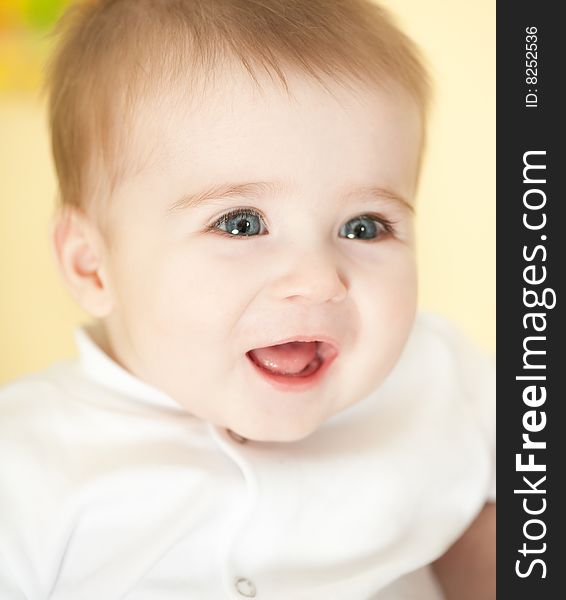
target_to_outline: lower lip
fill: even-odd
[[[315,387],[323,378],[336,357],[336,356],[327,358],[317,370],[311,374],[303,377],[297,376],[290,376],[280,375],[272,373],[267,370],[259,367],[249,356],[245,356],[253,369],[266,381],[277,390],[289,392],[301,392]]]

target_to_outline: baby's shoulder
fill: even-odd
[[[34,556],[34,548],[41,547],[49,554],[53,549],[61,519],[70,506],[65,503],[71,483],[67,473],[60,467],[72,460],[73,452],[68,442],[69,425],[65,426],[66,415],[72,410],[73,402],[63,385],[69,365],[58,363],[46,369],[23,376],[0,387],[0,556]],[[0,579],[6,575],[0,565]]]
[[[80,436],[80,428],[76,427],[82,407],[76,401],[72,386],[67,385],[74,371],[74,361],[61,361],[41,371],[31,373],[9,382],[0,387],[0,486],[9,485],[16,488],[25,481],[31,485],[45,480],[47,474],[56,470],[55,465],[60,464],[64,456],[72,456],[70,440],[74,437]]]
[[[8,477],[7,468],[13,475],[14,465],[18,463],[20,474],[28,473],[42,463],[46,457],[45,452],[46,440],[56,438],[52,431],[57,429],[64,407],[69,404],[65,393],[58,384],[60,373],[60,366],[54,367],[25,375],[9,382],[0,387],[0,476],[5,484]]]
[[[430,371],[447,375],[454,374],[466,387],[474,380],[476,384],[482,379],[489,378],[492,385],[495,372],[495,357],[481,348],[453,322],[446,318],[430,312],[424,312],[418,314],[400,366],[425,371]]]
[[[399,365],[400,369],[398,375],[406,380],[407,378],[420,379],[435,388],[446,390],[448,398],[452,401],[456,395],[465,400],[465,405],[476,417],[490,438],[495,437],[495,411],[496,379],[495,356],[481,348],[454,323],[442,316],[431,313],[420,313],[416,319],[414,328],[407,346],[404,358]]]
[[[72,371],[74,366],[72,361],[61,361],[41,371],[30,373],[8,382],[0,387],[0,440],[8,438],[10,432],[21,433],[35,427],[45,429],[51,425],[55,416],[67,410],[70,405],[70,393],[64,384],[65,376]]]
[[[454,352],[461,348],[473,348],[477,353],[480,347],[464,332],[462,328],[449,318],[433,312],[424,311],[418,313],[415,320],[411,338],[416,338],[424,342],[440,344]]]
[[[480,347],[448,319],[432,313],[420,313],[417,317],[402,355],[381,388],[375,391],[379,406],[383,406],[383,398],[391,398],[395,409],[413,413],[423,407],[435,414],[452,415],[453,420],[457,419],[479,423],[490,439],[495,436],[495,358]]]

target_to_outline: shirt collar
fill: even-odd
[[[95,381],[101,385],[121,394],[143,401],[152,405],[187,412],[183,407],[167,394],[145,382],[126,370],[117,363],[98,346],[89,330],[89,326],[84,325],[76,328],[74,332],[75,341],[79,354],[79,363],[83,372],[90,379]]]

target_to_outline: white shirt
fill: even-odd
[[[97,347],[82,328],[76,331],[79,359],[61,362],[44,371],[19,379],[0,389],[0,599],[5,600],[210,600],[254,598],[272,600],[423,600],[437,593],[421,568],[437,558],[458,538],[489,498],[494,499],[494,369],[491,363],[440,317],[420,315],[399,362],[384,384],[367,398],[329,419],[318,431],[302,441],[290,443],[241,442],[228,431],[191,416],[171,398],[122,369]]]

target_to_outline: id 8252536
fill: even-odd
[[[537,108],[538,104],[538,84],[539,80],[538,73],[538,28],[535,26],[528,26],[525,30],[525,82],[526,86],[525,105],[528,108]]]

